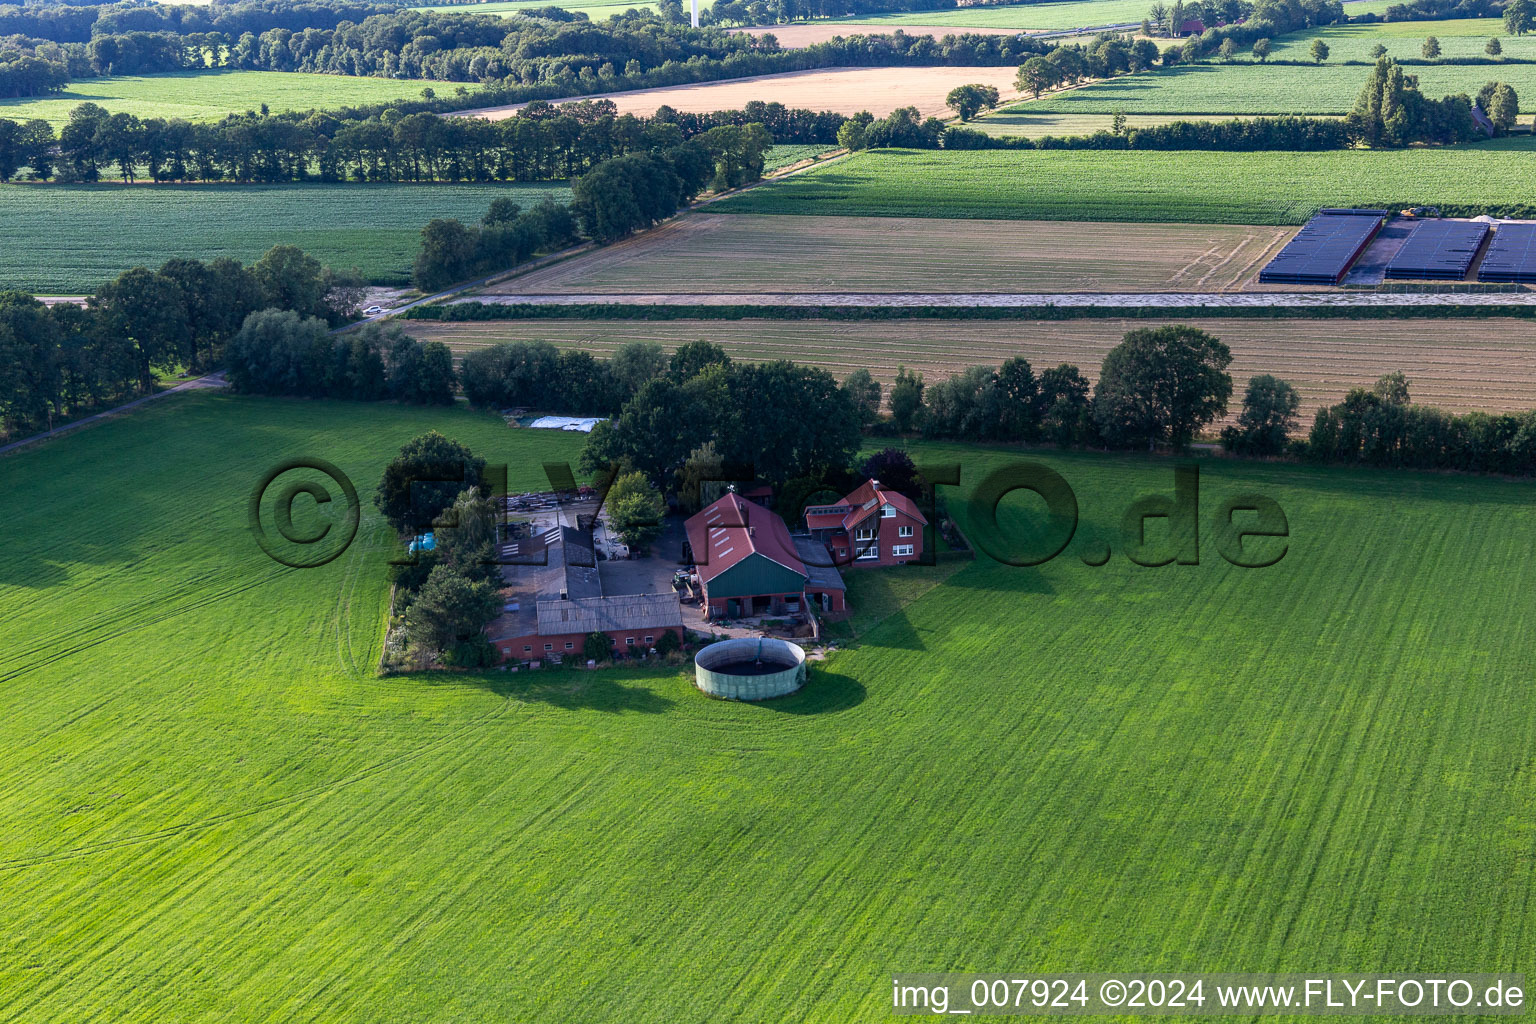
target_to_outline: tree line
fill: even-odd
[[[6,51],[54,63],[69,78],[221,68],[304,72],[483,84],[479,103],[494,105],[840,66],[941,65],[1008,65],[1041,48],[1026,37],[964,34],[943,40],[894,34],[842,39],[786,51],[772,38],[687,26],[679,11],[669,16],[633,9],[600,23],[550,7],[510,17],[436,11],[394,10],[327,27],[251,29],[236,35],[221,31],[178,32],[173,29],[100,31],[85,41],[60,41],[36,32],[21,31],[6,45]]]
[[[249,267],[223,257],[208,263],[178,257],[155,270],[136,266],[96,290],[83,308],[66,302],[48,306],[18,291],[0,292],[0,430],[10,437],[42,429],[54,422],[152,391],[158,374],[211,368],[251,314],[261,310],[283,310],[323,325],[344,323],[362,294],[354,281],[334,273],[293,246],[278,246]]]
[[[422,231],[422,245],[413,263],[412,282],[419,288],[432,292],[453,283],[514,267],[539,254],[555,251],[577,240],[578,231],[601,245],[619,240],[669,217],[707,188],[717,192],[762,179],[765,154],[774,141],[760,123],[741,126],[720,126],[666,150],[630,153],[604,161],[574,181],[569,207],[545,199],[526,212],[507,198],[495,200],[478,225],[467,226],[455,219],[434,219]]]
[[[1442,469],[1526,476],[1536,475],[1536,411],[1506,414],[1472,413],[1457,415],[1434,407],[1411,404],[1407,378],[1398,372],[1381,378],[1372,388],[1353,388],[1340,403],[1318,409],[1306,441],[1294,444],[1293,453],[1324,462],[1404,468]]]
[[[633,152],[664,151],[701,136],[707,149],[720,150],[737,137],[725,130],[760,125],[777,143],[833,145],[845,119],[840,114],[787,108],[778,103],[750,102],[743,110],[684,115],[664,106],[648,119],[618,114],[612,101],[603,99],[552,106],[541,101],[502,121],[387,111],[364,118],[347,118],[346,112],[269,115],[249,113],[206,124],[109,112],[93,102],[78,105],[58,134],[40,118],[22,123],[0,117],[0,182],[24,172],[33,180],[96,181],[113,175],[130,182],[142,174],[154,181],[280,182],[302,180],[378,182],[433,181],[561,181],[583,174],[608,159]]]

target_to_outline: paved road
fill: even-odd
[[[454,300],[458,302],[483,302],[491,304],[568,305],[607,304],[669,306],[721,306],[725,305],[867,307],[1059,307],[1063,308],[1128,307],[1162,308],[1211,307],[1353,308],[1379,306],[1536,306],[1536,291],[1501,293],[1388,293],[1343,291],[1295,293],[920,293],[754,293],[540,294],[487,296]]]
[[[127,412],[142,405],[182,392],[226,387],[228,383],[222,371],[186,381],[168,389],[150,394],[104,411],[58,427],[51,431],[29,437],[0,447],[0,456],[29,445],[53,438],[86,426]]]

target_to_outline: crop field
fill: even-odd
[[[866,110],[880,117],[905,106],[916,106],[923,115],[954,116],[945,104],[945,96],[957,85],[972,83],[995,85],[1005,99],[1016,95],[1016,67],[958,67],[842,68],[794,72],[706,83],[567,98],[559,103],[598,98],[614,101],[620,113],[650,116],[663,104],[685,113],[740,109],[752,100],[777,101],[788,107],[835,111],[850,115]],[[512,116],[526,104],[462,111],[459,116],[477,116],[497,120]]]
[[[1505,35],[1501,18],[1477,18],[1416,22],[1399,22],[1331,26],[1289,34],[1274,40],[1273,58],[1307,61],[1313,40],[1321,37],[1330,48],[1329,62],[1348,60],[1369,61],[1374,59],[1371,52],[1378,43],[1386,47],[1389,56],[1399,59],[1422,60],[1422,46],[1426,37],[1434,35],[1441,44],[1442,58],[1488,58],[1484,48],[1489,38],[1498,37],[1504,59],[1536,60],[1536,36]],[[1499,80],[1511,73],[1508,69],[1488,66],[1474,69],[1485,73],[1487,78]],[[1434,65],[1406,67],[1407,73],[1418,74]]]
[[[823,144],[786,144],[774,146],[765,154],[764,173],[770,173],[831,151],[837,147]]]
[[[561,185],[399,185],[315,184],[271,186],[167,185],[40,186],[13,184],[0,186],[0,219],[10,237],[40,239],[35,246],[8,245],[0,249],[0,280],[5,286],[43,293],[83,293],[135,264],[157,266],[172,255],[209,259],[226,256],[250,262],[276,244],[295,244],[330,266],[359,269],[368,279],[385,284],[406,281],[422,228],[436,216],[478,221],[494,198],[506,195],[527,206],[546,194],[558,201],[568,201],[570,191]]]
[[[916,369],[932,380],[974,365],[996,365],[1012,355],[1023,355],[1038,369],[1068,361],[1095,380],[1104,356],[1128,330],[1157,324],[1156,320],[1085,319],[1061,321],[668,321],[664,322],[553,320],[461,323],[407,322],[410,334],[444,342],[457,353],[508,340],[543,340],[604,355],[632,340],[654,341],[670,349],[701,338],[723,345],[734,357],[749,360],[789,359],[826,368],[840,379],[861,366],[889,386],[900,366]],[[1294,383],[1303,398],[1302,426],[1306,428],[1317,405],[1337,403],[1351,387],[1368,387],[1383,374],[1400,370],[1409,377],[1414,400],[1459,412],[1536,410],[1536,335],[1524,319],[1350,321],[1265,319],[1180,319],[1211,332],[1229,345],[1235,358],[1230,370],[1240,388],[1232,410],[1240,409],[1241,385],[1252,375],[1270,373]]]
[[[1172,491],[1168,460],[1029,452],[1067,478],[1082,510],[1078,538],[1066,555],[1036,570],[972,563],[814,669],[803,693],[759,707],[703,699],[684,673],[665,669],[376,678],[389,546],[365,492],[401,441],[432,426],[513,467],[513,486],[536,484],[535,463],[575,458],[577,440],[465,412],[202,396],[176,399],[4,460],[0,514],[18,538],[0,573],[0,902],[6,909],[0,1019],[350,1022],[514,1019],[657,1024],[722,1015],[744,1021],[887,1021],[890,972],[1005,964],[1013,971],[1305,971],[1343,962],[1406,972],[1445,963],[1511,973],[1529,969],[1536,718],[1529,696],[1536,599],[1523,569],[1535,519],[1526,482],[1209,461],[1201,468],[1201,515],[1232,494],[1263,492],[1283,507],[1291,530],[1284,560],[1265,570],[1230,567],[1206,540],[1200,565],[1142,570],[1120,555],[1096,569],[1077,558],[1117,543],[1120,513],[1137,494]],[[323,454],[365,490],[359,542],[326,568],[297,572],[265,560],[246,531],[245,493],[275,458]],[[920,461],[961,462],[967,487],[1017,453],[925,446]],[[1013,537],[1031,510],[1006,501],[999,516]],[[976,538],[981,525],[957,496],[949,506]]]
[[[658,5],[652,0],[566,0],[555,5],[545,0],[491,0],[491,2],[462,4],[443,6],[422,6],[414,9],[438,12],[507,15],[543,7],[558,6],[568,11],[584,13],[593,21],[600,21],[630,9],[655,10]],[[706,0],[700,0],[700,11],[710,6]]]
[[[230,113],[258,110],[264,102],[273,113],[293,110],[330,109],[418,97],[422,88],[433,87],[445,95],[457,86],[453,83],[290,72],[215,70],[142,76],[126,76],[77,80],[61,93],[47,98],[0,99],[0,116],[16,120],[41,118],[61,127],[75,107],[84,102],[96,103],[114,113],[128,113],[145,118],[180,118],[190,121],[215,121]]]
[[[1407,205],[1463,203],[1528,203],[1529,167],[1536,141],[1525,136],[1457,148],[1305,153],[1269,152],[1241,153],[1185,151],[869,151],[733,196],[709,207],[715,213],[808,214],[850,216],[1135,221],[1246,224],[1300,224],[1322,206],[1365,205],[1399,208]]]
[[[1349,113],[1371,70],[1361,65],[1280,66],[1239,63],[1230,64],[1184,65],[1109,80],[1027,101],[1034,114],[1181,114],[1226,115],[1298,114],[1340,115]],[[1520,94],[1536,95],[1536,64],[1509,64],[1501,66],[1423,65],[1405,69],[1419,78],[1420,90],[1432,99],[1459,92],[1474,95],[1484,82],[1494,79],[1508,82]]]
[[[724,216],[694,213],[631,240],[489,286],[487,294],[780,293],[830,291],[877,292],[939,291],[946,292],[1233,290],[1249,279],[1291,234],[1284,228],[1169,224],[1078,224],[1061,222],[902,220],[886,218]]]

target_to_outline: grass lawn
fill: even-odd
[[[1348,114],[1371,71],[1362,65],[1279,66],[1242,63],[1177,66],[1109,80],[1014,105],[1008,111],[1023,114],[1189,114],[1214,115],[1305,114]],[[1483,83],[1492,79],[1508,82],[1518,93],[1536,95],[1536,64],[1510,64],[1502,66],[1428,65],[1407,67],[1406,72],[1418,76],[1420,91],[1432,98],[1463,92],[1474,96]],[[977,126],[986,127],[985,118]]]
[[[1068,478],[1083,514],[1068,555],[1037,570],[971,563],[814,670],[804,693],[759,707],[707,700],[675,670],[373,678],[384,605],[385,535],[365,497],[392,449],[431,426],[513,465],[513,486],[536,484],[536,462],[574,457],[578,438],[516,431],[471,412],[202,396],[177,398],[4,460],[0,510],[16,543],[0,575],[0,906],[0,1019],[145,1021],[714,1020],[886,1021],[891,971],[1305,971],[1341,963],[1375,971],[1529,970],[1536,835],[1536,709],[1529,697],[1536,603],[1525,566],[1535,518],[1527,482],[1210,462],[1202,469],[1202,512],[1235,493],[1258,491],[1278,500],[1290,520],[1289,554],[1269,570],[1234,569],[1206,545],[1198,567],[1084,566],[1136,494],[1172,490],[1168,461],[1031,452]],[[300,573],[265,560],[245,531],[246,490],[274,460],[299,453],[331,458],[365,490],[360,541],[329,567]],[[924,459],[962,461],[968,486],[1008,455],[930,447]],[[1027,517],[1010,499],[1000,513],[1011,529]]]
[[[1528,203],[1529,166],[1536,141],[1524,136],[1458,148],[1302,153],[1276,152],[1236,153],[1188,151],[868,151],[713,204],[710,212],[959,218],[996,218],[1228,223],[1233,224],[1300,224],[1322,206],[1378,204],[1390,208],[1429,203]]]
[[[372,281],[400,284],[407,279],[422,228],[436,216],[478,221],[494,198],[507,195],[526,206],[546,195],[563,202],[570,198],[566,187],[539,185],[384,185],[316,184],[259,186],[190,185],[76,186],[0,185],[0,218],[12,238],[36,239],[36,245],[0,248],[0,283],[40,293],[80,294],[136,264],[157,266],[172,255],[209,259],[223,255],[251,262],[275,244],[295,244],[332,267],[357,268]]]
[[[454,83],[291,72],[215,70],[142,76],[126,76],[77,80],[61,93],[47,98],[0,99],[0,116],[16,120],[41,118],[61,127],[75,107],[84,102],[93,102],[114,113],[125,112],[144,118],[180,118],[190,121],[217,121],[227,114],[258,110],[264,102],[273,113],[293,110],[330,109],[418,97],[423,88],[431,87],[444,96],[457,87]]]

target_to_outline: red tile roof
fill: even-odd
[[[842,528],[850,531],[882,506],[887,504],[925,526],[928,522],[913,501],[898,492],[885,488],[876,480],[868,480],[848,495],[837,505],[808,506],[806,513],[807,528],[813,530]]]
[[[685,528],[701,580],[706,583],[751,555],[757,553],[804,576],[808,575],[797,553],[788,529],[782,518],[771,511],[744,499],[733,492],[727,494],[686,521]]]

